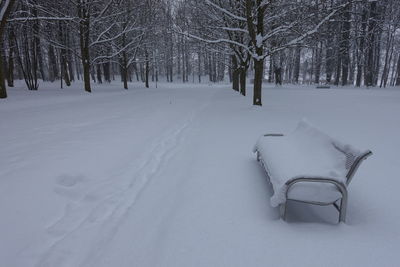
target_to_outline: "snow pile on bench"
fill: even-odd
[[[358,150],[349,145],[345,145],[312,126],[307,121],[302,120],[293,132],[285,136],[276,137],[266,136],[260,137],[253,150],[254,152],[258,151],[268,174],[274,190],[274,194],[271,199],[271,205],[274,207],[286,202],[286,194],[287,188],[286,183],[294,179],[302,177],[313,178],[329,178],[346,185],[347,183],[347,175],[356,158],[361,155],[363,151]],[[340,197],[334,185],[329,184],[315,183],[311,185],[309,183],[300,190],[294,190],[295,198],[299,200],[303,198],[311,198],[315,201],[321,197],[330,199],[335,200],[335,197]],[[323,199],[322,201],[327,201],[327,199]]]

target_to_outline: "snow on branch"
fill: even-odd
[[[337,14],[338,12],[350,4],[348,2],[338,6],[333,10],[316,25],[315,27],[308,31],[302,34],[296,38],[290,41],[289,42],[269,51],[268,51],[261,56],[256,56],[256,59],[262,59],[266,57],[276,53],[287,48],[299,45],[305,39],[318,32],[322,25],[331,20],[331,18]],[[294,22],[286,26],[281,26],[279,27],[274,31],[264,36],[263,39],[264,41],[279,33],[284,31],[285,30],[289,29],[294,26],[297,22]]]
[[[248,30],[240,28],[226,27],[214,27],[217,28],[227,31],[238,32],[248,33]]]
[[[109,59],[115,57],[119,55],[124,51],[130,46],[137,41],[136,40],[135,38],[134,40],[133,40],[123,47],[111,55],[105,55],[99,56],[93,59],[92,61],[95,62],[102,59]]]
[[[236,15],[229,11],[214,3],[208,0],[205,1],[205,2],[210,5],[214,7],[227,15],[235,19],[245,22],[247,21],[246,18]]]
[[[309,31],[294,39],[287,44],[289,46],[296,45],[303,40],[308,37],[318,32],[319,28],[324,24],[330,20],[337,12],[347,6],[350,3],[346,3],[339,6],[318,23],[313,29]]]
[[[39,20],[54,21],[72,21],[78,19],[77,17],[18,17],[16,18],[8,19],[7,22],[12,22],[35,21]]]
[[[249,47],[243,44],[229,39],[221,38],[212,40],[208,39],[205,39],[195,35],[193,35],[187,32],[178,32],[176,33],[181,34],[190,38],[192,38],[205,43],[212,44],[216,44],[225,43],[230,44],[244,48],[244,49],[250,53]]]

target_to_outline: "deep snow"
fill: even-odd
[[[263,107],[251,107],[251,96],[245,98],[230,90],[228,85],[161,84],[158,89],[145,89],[135,83],[129,91],[120,90],[120,84],[97,86],[90,96],[78,88],[57,89],[57,85],[46,84],[37,92],[28,92],[19,88],[10,90],[8,99],[0,103],[0,217],[0,266],[237,266],[398,266],[400,241],[399,181],[400,116],[400,89],[387,90],[343,89],[319,90],[312,87],[281,87],[266,86],[263,92]],[[333,207],[315,207],[291,203],[288,209],[288,223],[279,219],[277,209],[270,206],[271,187],[251,151],[256,140],[262,133],[275,132],[288,133],[303,116],[308,118],[326,132],[357,147],[372,149],[375,155],[363,163],[349,187],[349,204],[346,224],[336,225],[337,213]]]

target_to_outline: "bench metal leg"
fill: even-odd
[[[286,220],[286,202],[284,203],[279,205],[280,212],[280,216],[285,222]]]
[[[347,197],[344,196],[341,200],[340,203],[339,218],[339,222],[345,222],[346,218],[347,204]]]

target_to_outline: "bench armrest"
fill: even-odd
[[[347,186],[342,183],[337,181],[337,180],[330,178],[326,178],[306,177],[298,177],[300,178],[295,178],[286,182],[287,189],[286,192],[286,199],[288,199],[288,194],[290,190],[291,186],[295,185],[295,184],[300,182],[321,183],[326,183],[333,184],[339,191],[342,195],[342,202],[346,203],[347,201]],[[314,203],[317,204],[331,204],[329,203]]]
[[[288,193],[290,189],[290,187],[299,182],[310,182],[329,183],[335,185],[337,189],[338,189],[342,196],[340,203],[340,207],[335,203],[337,202],[332,203],[312,202],[307,202],[307,203],[320,205],[324,205],[333,204],[335,207],[339,212],[339,222],[345,222],[347,209],[348,195],[347,189],[345,185],[331,178],[320,178],[302,177],[298,177],[300,178],[295,178],[287,182],[286,183],[287,188],[286,193],[286,199],[288,199]],[[285,213],[285,208],[284,210],[284,215]]]

